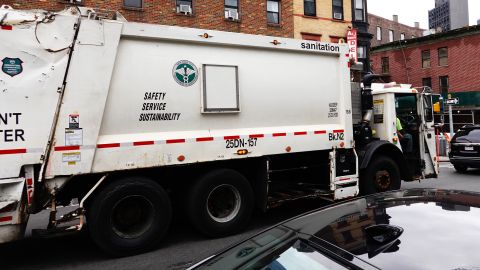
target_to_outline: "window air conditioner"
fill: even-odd
[[[239,18],[239,14],[237,10],[229,10],[227,13],[227,19],[232,20],[238,20]]]
[[[334,13],[334,19],[342,20],[343,18],[342,13]]]
[[[66,0],[65,2],[75,5],[79,5],[83,4],[83,0]]]
[[[192,13],[192,9],[190,5],[179,5],[178,11],[179,13],[190,14]]]

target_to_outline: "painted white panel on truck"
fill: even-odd
[[[208,31],[209,39],[203,36],[204,30],[133,23],[104,22],[105,44],[94,46],[76,45],[55,137],[55,145],[48,171],[48,176],[107,171],[238,158],[244,157],[237,154],[237,149],[249,149],[248,157],[286,153],[287,147],[292,152],[321,150],[339,146],[352,147],[351,114],[345,110],[350,107],[350,94],[347,49],[345,45],[317,43],[288,39],[279,39],[277,45],[272,44],[275,38],[213,31]],[[240,112],[202,114],[202,68],[204,64],[238,66]],[[182,62],[192,68],[193,79],[185,84],[175,79]],[[64,134],[70,128],[69,115],[78,115],[80,123],[76,135]],[[81,137],[80,146],[73,143]],[[117,36],[120,40],[117,49],[115,45]],[[122,35],[117,31],[123,24]],[[100,67],[91,61],[100,62]],[[111,76],[109,67],[114,70]]]
[[[111,75],[115,65],[115,59],[122,26],[121,22],[105,20],[101,21],[95,20],[82,19],[73,54],[71,60],[69,73],[66,79],[66,87],[58,118],[58,123],[55,130],[54,145],[52,149],[46,171],[46,178],[50,178],[56,175],[66,175],[86,173],[91,172],[92,163],[98,136],[105,104],[111,80]]]
[[[75,30],[74,26],[78,18],[68,10],[49,18],[47,13],[24,13],[6,9],[1,10],[4,25],[0,30],[0,59],[2,68],[0,74],[0,179],[18,177],[22,166],[29,164],[38,164],[42,162],[42,157],[45,153],[54,122],[56,109],[68,63],[70,47],[74,37]]]

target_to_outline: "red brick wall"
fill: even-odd
[[[389,61],[390,73],[392,80],[401,83],[410,83],[414,86],[422,86],[422,78],[431,77],[432,84],[432,88],[436,93],[440,93],[439,76],[449,76],[449,92],[457,92],[480,91],[480,57],[478,54],[480,51],[480,34],[460,37],[455,39],[431,41],[427,43],[410,45],[403,50],[397,49],[379,52],[375,51],[371,52],[371,60],[373,67],[374,73],[381,73],[381,57],[389,57]],[[438,59],[438,48],[448,47],[448,66],[439,66]],[[422,68],[421,50],[430,50],[431,68]]]
[[[293,0],[281,0],[281,17],[279,26],[267,25],[266,4],[266,0],[239,0],[240,22],[236,22],[225,20],[224,15],[224,0],[193,0],[193,16],[180,15],[176,13],[176,0],[144,0],[144,6],[143,10],[130,10],[123,8],[123,0],[84,0],[84,6],[120,11],[125,18],[130,21],[168,25],[175,25],[188,27],[254,34],[289,37],[293,37]],[[57,0],[0,0],[0,4],[6,4],[11,6],[16,9],[43,9],[53,11],[61,10],[66,6]]]
[[[394,41],[400,40],[401,33],[405,33],[405,39],[411,39],[412,35],[416,37],[421,37],[423,34],[423,29],[413,27],[389,20],[385,18],[377,16],[373,14],[368,14],[369,27],[368,32],[373,35],[371,42],[371,48],[382,44],[389,43],[389,30],[394,30]],[[377,40],[377,26],[380,26],[382,30],[382,41]]]

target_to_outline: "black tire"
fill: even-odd
[[[234,170],[226,169],[218,169],[208,173],[196,181],[190,189],[186,207],[189,219],[196,229],[208,236],[213,237],[220,237],[235,233],[245,228],[249,223],[254,207],[254,196],[250,184],[244,176]]]
[[[136,254],[150,249],[156,246],[165,235],[169,227],[172,217],[172,212],[170,200],[167,194],[161,186],[149,179],[141,177],[129,177],[111,183],[106,186],[94,197],[87,210],[87,223],[90,234],[94,242],[103,250],[113,256],[126,256]]]
[[[365,195],[381,192],[400,189],[401,183],[401,178],[400,171],[397,164],[390,158],[382,155],[375,157],[373,161],[371,161],[367,168],[362,172],[360,182],[360,194]]]
[[[456,171],[460,173],[464,173],[468,170],[468,166],[464,165],[456,164],[454,164],[454,167]]]

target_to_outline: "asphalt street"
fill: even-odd
[[[167,238],[159,248],[147,253],[125,258],[111,258],[103,254],[93,243],[86,232],[47,239],[37,239],[29,237],[21,241],[0,245],[0,269],[4,270],[9,269],[100,269],[104,270],[113,269],[117,270],[128,269],[184,269],[196,262],[283,220],[322,206],[328,203],[315,200],[308,200],[293,203],[274,209],[264,214],[254,217],[250,226],[246,232],[237,235],[219,239],[209,239],[196,232],[181,218],[177,217],[174,222]],[[421,182],[403,183],[402,188],[418,188],[422,187],[466,190],[480,192],[480,170],[471,170],[464,174],[459,174],[447,163],[441,163],[441,176],[437,179],[424,180]],[[48,212],[43,212],[30,219],[28,229],[46,227]]]

